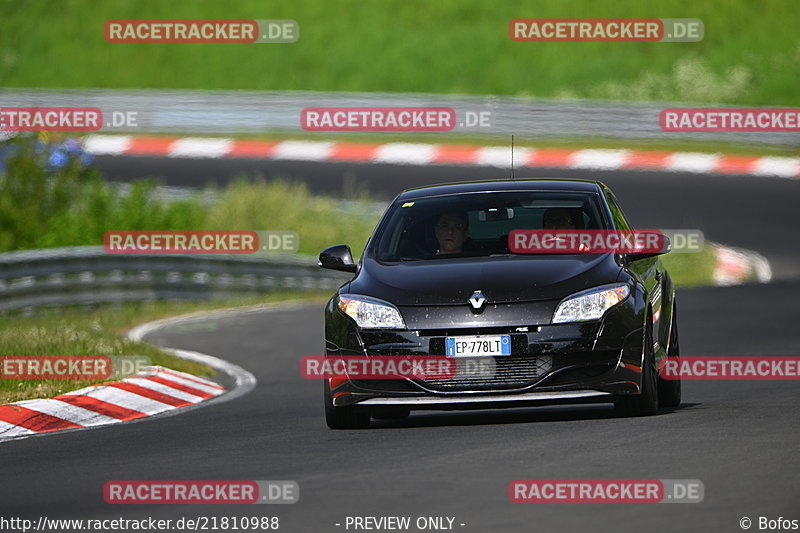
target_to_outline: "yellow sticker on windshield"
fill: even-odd
[[[403,204],[402,207],[409,207],[413,206],[415,202],[407,202]]]

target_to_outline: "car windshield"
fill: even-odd
[[[423,198],[412,201],[399,201],[392,205],[387,220],[381,227],[372,247],[374,257],[380,261],[396,261],[485,256],[511,253],[508,246],[508,237],[512,230],[523,229],[539,230],[544,229],[609,229],[599,207],[597,195],[592,193],[546,191],[514,191],[510,192],[487,192]]]

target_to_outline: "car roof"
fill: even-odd
[[[512,191],[545,191],[552,190],[563,191],[592,192],[599,193],[604,186],[601,182],[588,180],[568,179],[547,179],[503,179],[468,181],[436,184],[408,189],[399,194],[396,200],[406,200],[433,196],[485,192]]]

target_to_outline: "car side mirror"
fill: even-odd
[[[668,236],[663,235],[663,247],[658,251],[639,252],[631,253],[626,253],[622,254],[624,261],[629,263],[630,262],[648,258],[657,256],[665,254],[671,252],[671,243]]]
[[[323,268],[352,273],[357,272],[357,267],[353,259],[351,251],[348,245],[337,245],[328,248],[322,251],[319,256],[319,261],[318,265]]]

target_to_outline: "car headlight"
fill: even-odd
[[[630,292],[628,284],[615,284],[598,287],[571,295],[563,300],[558,306],[553,316],[552,323],[562,323],[592,320],[601,318],[606,311],[626,299]]]
[[[372,297],[349,295],[340,295],[338,299],[338,305],[339,309],[354,320],[360,328],[375,329],[405,329],[406,327],[398,309],[387,302]]]

